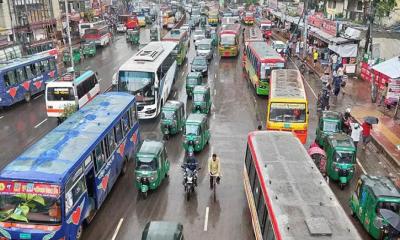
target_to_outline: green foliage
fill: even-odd
[[[13,197],[21,199],[20,200],[20,202],[15,208],[0,212],[0,221],[5,221],[9,219],[15,220],[17,221],[28,222],[28,215],[31,209],[35,209],[38,204],[45,206],[45,201],[43,197],[38,195],[28,194],[18,194]],[[3,231],[1,233],[4,235]]]
[[[379,18],[385,17],[389,16],[390,12],[397,6],[396,0],[374,0],[373,5],[374,3],[375,12],[375,16],[377,16]]]
[[[90,9],[84,13],[84,19],[89,22],[92,22],[94,17],[94,13],[92,9]]]
[[[340,14],[336,14],[335,17],[337,19],[342,19],[344,17],[343,13],[338,13]]]
[[[64,110],[62,114],[61,118],[66,119],[70,116],[75,112],[77,111],[77,106],[74,104],[67,104],[69,105],[65,105]]]

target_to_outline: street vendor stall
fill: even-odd
[[[385,83],[388,83],[388,90],[385,101],[386,105],[393,105],[393,103],[397,103],[399,99],[400,95],[400,56],[398,56],[388,60],[372,66],[373,73],[376,86],[380,89],[384,89]]]

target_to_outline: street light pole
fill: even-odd
[[[71,66],[74,71],[74,64],[72,52],[71,36],[70,31],[69,19],[68,6],[68,0],[65,0],[65,6],[66,22],[66,28],[68,39],[69,48],[70,54]],[[75,75],[75,74],[76,73],[72,74]]]
[[[162,24],[161,20],[162,22],[161,6],[161,0],[159,0],[159,9],[158,13],[159,11],[158,18],[158,41],[161,41],[161,34]]]
[[[307,56],[308,46],[307,42],[308,28],[308,21],[307,16],[308,10],[308,0],[305,0],[304,3],[303,16],[304,24],[304,30],[303,43],[304,41],[303,50],[303,56],[305,60]]]

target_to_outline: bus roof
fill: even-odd
[[[387,197],[398,198],[398,201],[400,201],[400,193],[399,191],[394,184],[388,177],[382,176],[376,176],[362,175],[361,178],[364,182],[364,184],[370,188],[373,192],[374,195],[379,198],[380,197]]]
[[[167,33],[163,38],[162,41],[176,41],[178,42],[182,40],[187,34],[187,32],[186,31],[182,31],[178,29],[173,29]],[[179,30],[179,34],[178,32]]]
[[[251,51],[255,53],[256,57],[258,58],[260,62],[269,62],[267,63],[274,62],[280,62],[285,63],[285,59],[270,46],[265,42],[249,42],[248,46],[251,50]]]
[[[271,91],[270,95],[271,99],[276,98],[306,99],[306,94],[304,88],[303,81],[301,75],[299,71],[294,69],[276,69],[271,71],[270,85]]]
[[[151,42],[137,52],[133,57],[129,59],[120,67],[119,71],[137,71],[150,72],[154,72],[158,70],[158,68],[161,64],[173,50],[177,44],[176,42],[165,41]]]
[[[116,92],[109,92],[96,97],[83,108],[76,112],[60,125],[54,129],[25,151],[18,157],[4,168],[0,174],[0,179],[11,179],[34,182],[47,182],[60,184],[67,181],[71,173],[81,166],[84,160],[82,156],[88,153],[93,146],[98,143],[104,133],[113,121],[115,121],[123,111],[134,100],[134,96],[126,93]]]
[[[292,133],[287,132],[265,131],[259,131],[248,134],[249,147],[252,153],[256,170],[260,178],[261,188],[262,192],[265,197],[265,201],[269,209],[272,225],[280,231],[281,239],[300,239],[305,240],[309,239],[350,240],[356,240],[361,239],[359,234],[330,188],[301,143]]]
[[[240,26],[241,28],[240,24],[228,24],[223,26],[220,32],[220,34],[239,34],[240,32]]]
[[[245,42],[252,42],[250,41],[263,42],[266,46],[266,42],[264,40],[263,34],[259,28],[257,27],[250,27],[245,29],[244,36]]]
[[[22,65],[26,64],[40,60],[46,60],[52,58],[56,59],[55,58],[54,56],[47,54],[34,54],[36,55],[31,55],[27,57],[23,57],[6,61],[0,61],[0,72]]]

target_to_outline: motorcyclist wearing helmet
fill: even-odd
[[[198,168],[198,162],[196,158],[194,156],[193,152],[189,152],[186,157],[185,160],[184,164],[182,165],[182,169],[183,167],[185,171],[191,171],[193,172],[197,170]],[[195,186],[197,186],[197,174],[195,174],[194,181]]]

